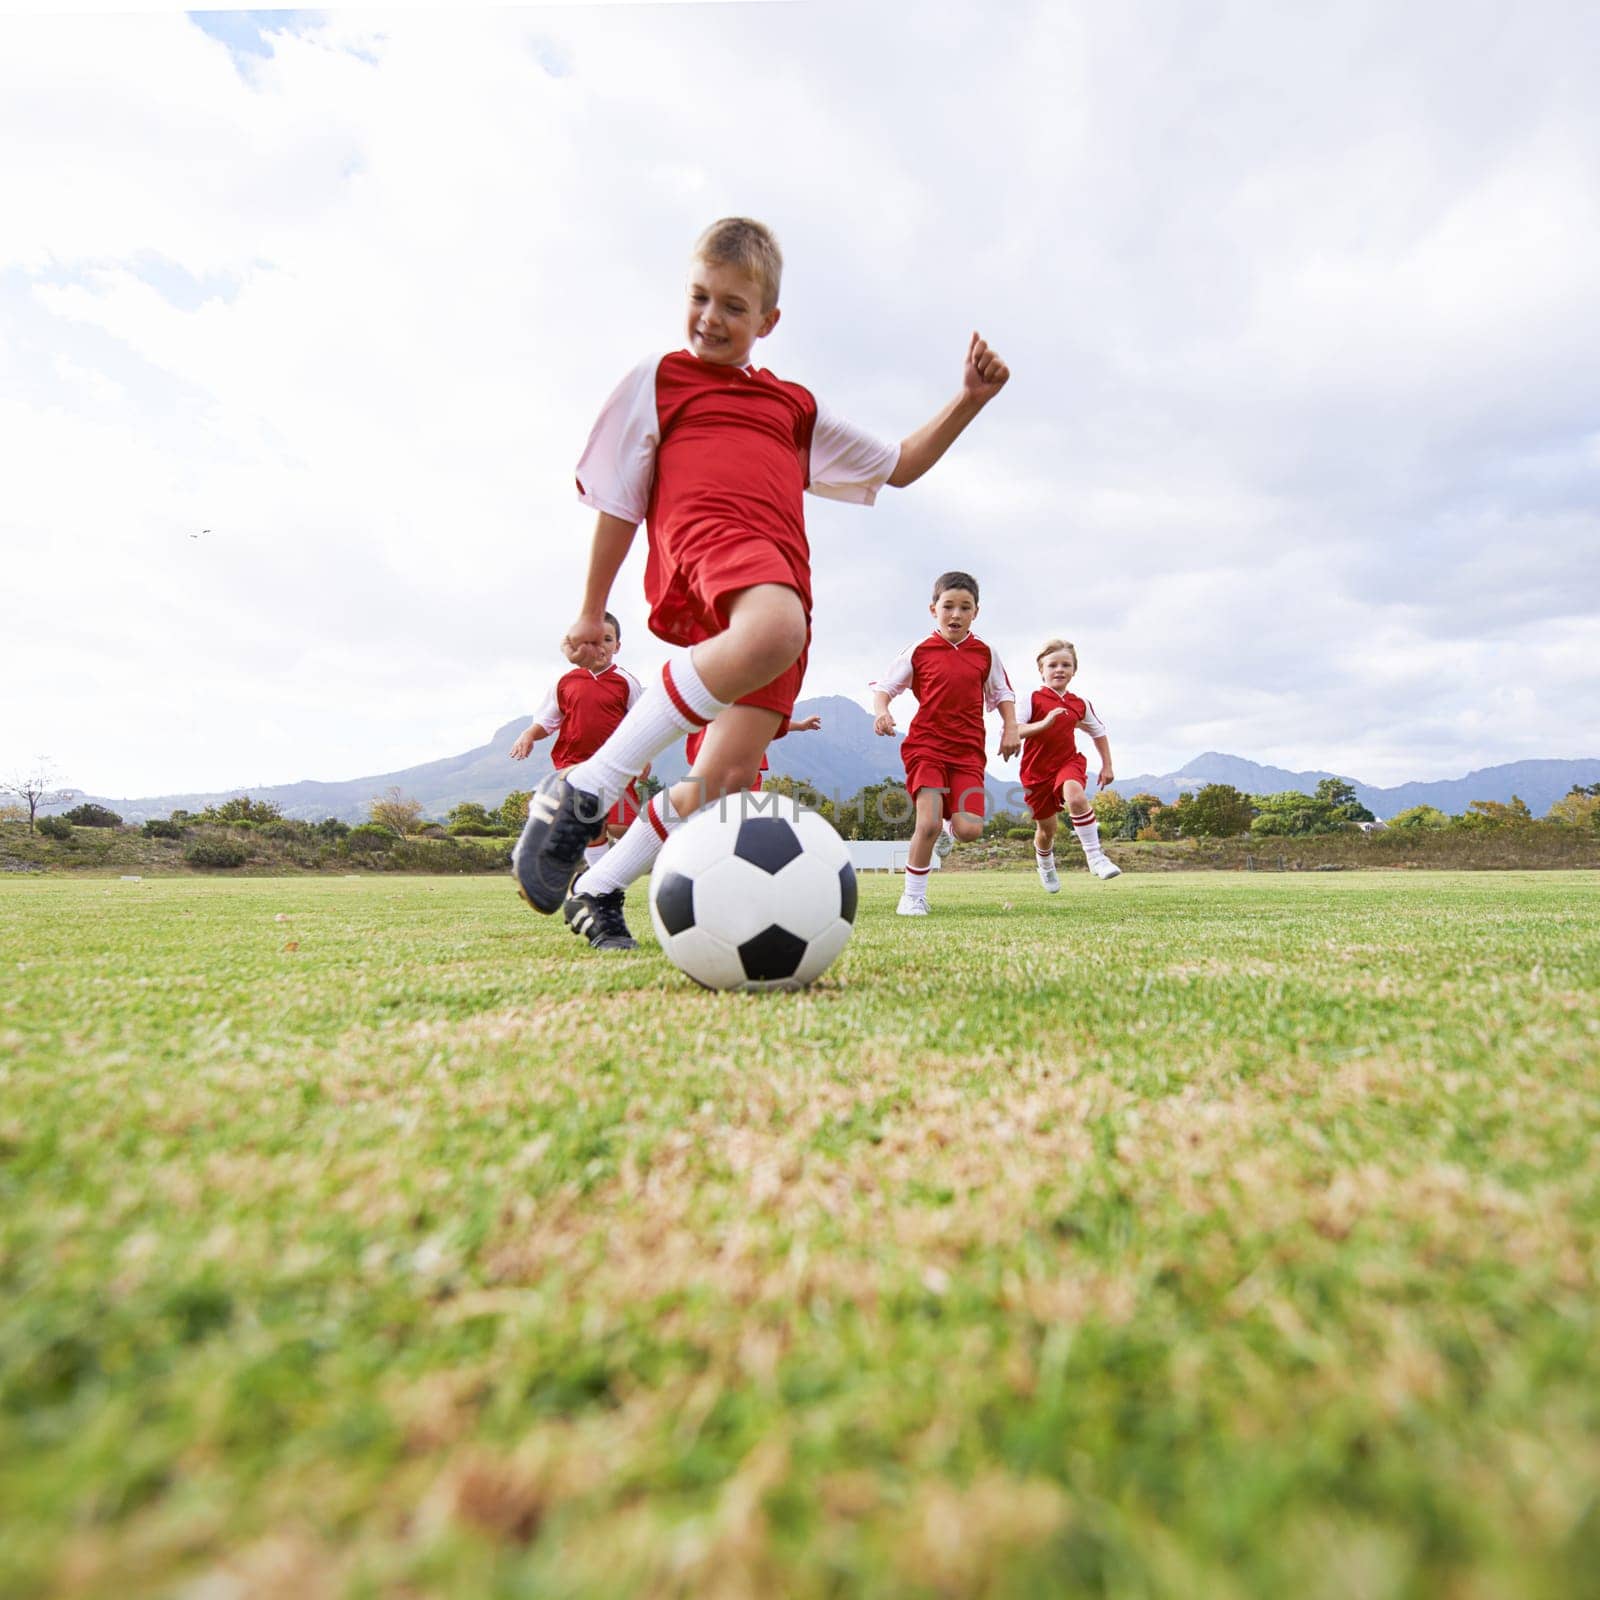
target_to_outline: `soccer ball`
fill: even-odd
[[[850,937],[858,898],[855,874],[843,841],[822,815],[775,796],[763,801],[741,795],[710,806],[684,823],[665,843],[655,864],[650,887],[650,914],[660,945],[674,964],[697,983],[710,989],[756,991],[801,988],[818,978],[839,955]]]

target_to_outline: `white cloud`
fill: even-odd
[[[576,595],[588,530],[570,495],[571,465],[603,393],[642,352],[674,341],[681,258],[704,220],[737,209],[769,217],[785,241],[785,321],[763,357],[885,434],[910,429],[952,391],[967,330],[979,324],[1014,363],[1014,384],[930,480],[870,511],[813,503],[818,613],[810,688],[853,694],[921,622],[933,572],[972,565],[984,580],[984,629],[1025,683],[1039,638],[1071,634],[1126,771],[1171,768],[1204,746],[1386,782],[1600,748],[1593,565],[1599,463],[1588,378],[1600,356],[1600,117],[1580,73],[1600,30],[1584,7],[1340,7],[1331,14],[1038,5],[869,8],[822,5],[327,15],[288,23],[245,63],[182,15],[0,19],[0,530],[8,549],[0,625],[30,687],[0,709],[0,750],[48,750],[78,786],[119,794],[376,771],[459,750],[533,704]],[[650,664],[635,552],[617,590],[632,663]]]

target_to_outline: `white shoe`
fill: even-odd
[[[1088,860],[1088,868],[1098,879],[1108,880],[1121,874],[1121,869],[1102,853]]]
[[[1047,894],[1057,894],[1061,888],[1057,868],[1053,866],[1049,867],[1041,866],[1037,868],[1040,881]]]
[[[934,853],[942,861],[949,856],[955,845],[955,841],[952,834],[947,831],[941,831],[934,844]]]
[[[909,894],[903,894],[896,909],[896,914],[902,916],[927,916],[929,912],[926,899],[913,896]]]

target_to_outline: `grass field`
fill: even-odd
[[[563,928],[527,913],[504,880],[338,879],[0,881],[0,1593],[126,1596],[525,1595],[1562,1597],[1595,1593],[1600,1557],[1600,877],[1546,874],[1071,877],[1055,901],[1018,873],[936,879],[927,923],[896,921],[891,880],[865,881],[856,938],[830,979],[806,996],[711,997],[675,977],[651,943],[634,959],[586,958]]]

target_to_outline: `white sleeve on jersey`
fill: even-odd
[[[1092,738],[1100,738],[1108,736],[1106,727],[1096,712],[1091,702],[1085,699],[1085,713],[1079,721],[1079,727]]]
[[[817,496],[850,503],[872,505],[879,491],[898,464],[900,445],[888,444],[838,417],[818,401],[810,453],[808,490]]]
[[[644,691],[641,682],[625,669],[618,667],[628,684],[628,693],[626,708],[631,710]]]
[[[660,427],[656,404],[656,372],[662,357],[654,354],[631,370],[607,399],[592,429],[576,469],[578,496],[584,505],[635,524],[644,519],[653,480]]]
[[[559,729],[562,719],[556,687],[552,686],[532,720],[552,733]]]
[[[1015,702],[1016,696],[998,654],[991,648],[991,667],[984,686],[985,711],[994,711],[1002,702]]]
[[[913,679],[913,654],[917,641],[906,646],[894,659],[890,666],[880,677],[869,684],[869,690],[884,693],[892,699],[910,687]]]

